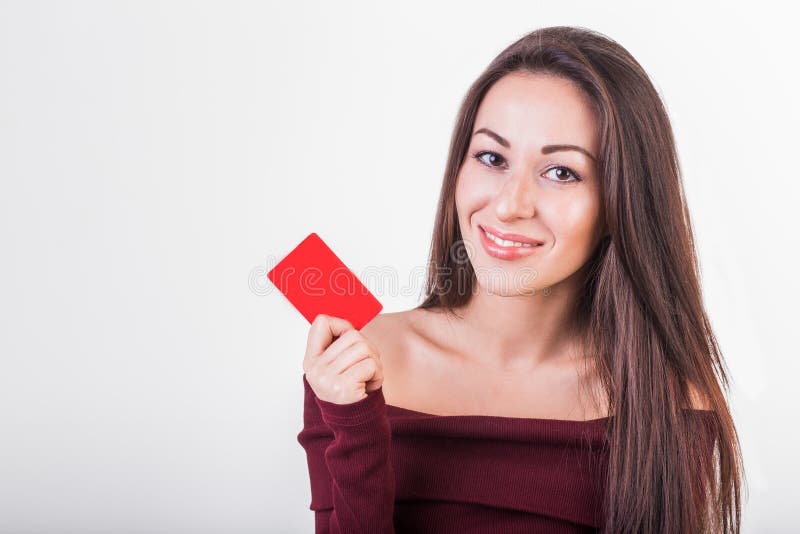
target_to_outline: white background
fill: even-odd
[[[706,302],[733,379],[730,400],[744,450],[749,486],[744,532],[785,532],[796,526],[798,330],[798,125],[796,19],[776,3],[758,2],[758,8],[728,3],[552,2],[367,3],[319,2],[1,2],[0,8],[0,531],[4,533],[312,532],[313,525],[306,457],[295,438],[302,427],[302,361],[308,325],[263,274],[312,230],[319,233],[356,274],[376,267],[395,274],[397,287],[371,287],[389,312],[417,305],[452,125],[460,99],[476,76],[502,48],[536,27],[565,24],[589,27],[618,40],[644,66],[665,100],[675,130],[699,249]]]

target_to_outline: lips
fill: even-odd
[[[502,260],[515,260],[523,258],[535,253],[544,248],[541,244],[537,245],[519,245],[505,246],[495,243],[482,228],[479,228],[480,235],[479,240],[485,252],[491,257]],[[525,239],[532,241],[528,237],[521,236]]]
[[[501,239],[525,244],[538,245],[544,244],[543,241],[528,237],[523,235],[511,233],[503,232],[492,227],[484,225],[478,225],[482,231],[486,231]]]

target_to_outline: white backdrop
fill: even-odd
[[[302,426],[302,361],[308,324],[268,282],[264,272],[310,232],[317,231],[357,275],[377,268],[384,276],[367,283],[390,312],[417,305],[453,119],[466,87],[501,49],[536,27],[565,24],[597,29],[623,44],[649,72],[665,101],[675,128],[698,242],[706,301],[733,378],[731,404],[743,444],[749,485],[744,532],[788,532],[796,523],[798,335],[798,173],[797,31],[778,3],[758,2],[758,9],[722,2],[642,6],[639,2],[406,2],[389,5],[334,2],[0,2],[0,448],[0,533],[177,533],[313,532],[306,456],[295,438]]]

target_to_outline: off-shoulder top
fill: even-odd
[[[311,486],[311,508],[315,513],[316,533],[477,533],[570,533],[597,532],[602,523],[603,486],[608,457],[606,433],[608,418],[581,421],[476,415],[434,415],[386,404],[381,388],[352,404],[341,405],[318,399],[303,374],[305,392],[303,426],[296,438],[306,452]],[[706,410],[686,410],[700,420],[713,413]]]

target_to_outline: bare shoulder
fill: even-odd
[[[372,342],[379,344],[394,341],[398,333],[398,329],[402,328],[404,324],[404,316],[407,312],[402,311],[398,312],[387,312],[378,314],[359,331]]]
[[[409,391],[407,383],[419,374],[420,361],[430,360],[431,348],[430,331],[435,330],[430,312],[417,308],[407,310],[379,314],[361,329],[361,333],[378,349],[383,367],[384,374],[383,391],[388,403],[405,403],[404,395]]]
[[[428,311],[417,308],[395,312],[380,313],[361,329],[361,333],[371,341],[376,344],[379,350],[385,349],[389,352],[412,348],[424,341],[429,341],[429,334],[431,319]]]
[[[407,325],[406,311],[383,313],[379,314],[363,327],[360,331],[367,339],[375,345],[379,352],[385,370],[389,368],[395,369],[401,362],[404,344],[406,343]]]

